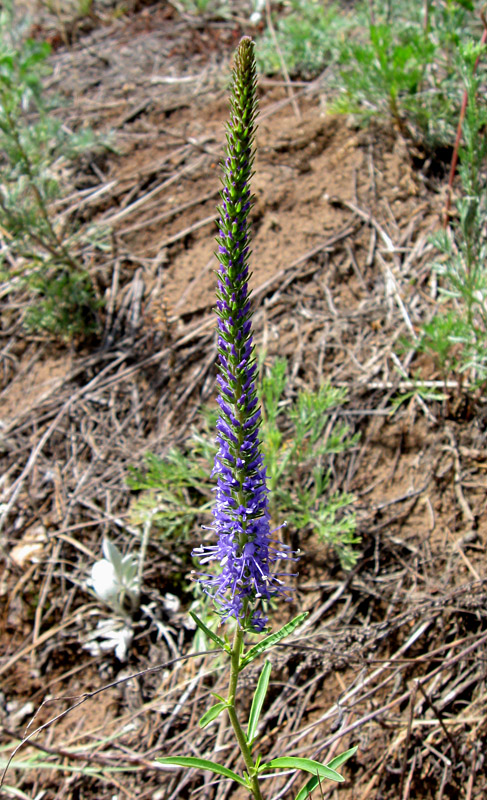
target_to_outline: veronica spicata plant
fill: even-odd
[[[291,589],[286,583],[289,573],[280,571],[279,562],[295,561],[296,557],[287,546],[277,542],[271,529],[266,474],[260,449],[261,414],[256,393],[256,371],[251,326],[251,305],[248,285],[250,244],[249,212],[253,202],[250,188],[256,111],[256,72],[253,41],[246,37],[241,40],[236,54],[230,98],[230,119],[226,127],[227,139],[223,169],[217,257],[219,261],[216,314],[217,320],[220,413],[216,427],[218,448],[213,471],[217,484],[213,531],[217,538],[216,544],[201,545],[193,551],[202,568],[198,576],[205,591],[212,596],[222,621],[233,617],[236,621],[233,643],[213,632],[194,613],[190,612],[197,626],[228,655],[230,663],[228,697],[216,696],[218,701],[202,717],[199,724],[203,728],[224,712],[228,714],[245,766],[242,775],[212,761],[195,757],[169,757],[157,759],[162,763],[204,769],[233,780],[247,789],[256,800],[262,800],[259,776],[265,771],[276,768],[298,768],[312,775],[295,800],[304,800],[323,779],[344,780],[336,769],[356,751],[354,747],[325,764],[304,758],[284,757],[265,762],[253,753],[260,715],[270,679],[271,662],[265,662],[257,684],[247,725],[242,726],[235,706],[239,675],[246,666],[300,625],[307,613],[302,613],[278,631],[265,636],[246,650],[243,635],[263,633],[267,623],[266,611],[270,600],[280,596],[290,600]],[[216,573],[205,572],[216,561]]]

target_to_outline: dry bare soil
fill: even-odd
[[[132,496],[126,484],[129,465],[140,465],[147,450],[161,454],[184,442],[202,404],[214,402],[213,235],[231,53],[245,29],[238,14],[229,21],[187,17],[163,2],[136,6],[119,18],[106,14],[60,30],[51,17],[40,15],[32,34],[50,39],[55,48],[50,89],[65,94],[67,123],[113,132],[115,150],[75,165],[65,208],[113,230],[110,252],[86,251],[85,257],[106,300],[102,338],[68,348],[23,332],[13,300],[2,300],[1,453],[4,477],[0,638],[1,718],[5,759],[45,699],[28,732],[46,724],[15,756],[31,768],[10,768],[5,781],[24,799],[244,797],[227,782],[206,781],[200,774],[157,770],[151,761],[158,755],[198,755],[239,767],[228,730],[212,726],[200,732],[196,722],[210,702],[209,690],[224,691],[221,663],[207,657],[164,664],[189,652],[193,638],[184,614],[191,600],[189,550],[202,534],[197,528],[188,544],[151,537],[144,576],[146,614],[140,617],[127,664],[109,654],[91,655],[82,645],[106,613],[83,586],[106,534],[124,550],[138,550],[137,532],[126,522]],[[447,403],[421,400],[414,392],[397,409],[392,400],[412,390],[415,371],[437,382],[435,366],[398,345],[434,312],[436,295],[428,236],[440,223],[445,165],[436,154],[413,153],[396,130],[376,125],[366,130],[326,114],[327,86],[323,81],[293,87],[294,104],[280,81],[261,80],[255,179],[253,272],[256,342],[270,364],[277,354],[288,357],[287,400],[325,380],[348,389],[348,403],[336,412],[361,436],[359,445],[331,462],[332,488],[355,493],[361,556],[351,574],[307,530],[291,533],[303,551],[294,604],[278,610],[280,620],[309,609],[308,621],[277,655],[261,731],[261,750],[269,755],[296,754],[324,760],[356,743],[360,750],[345,769],[344,786],[322,785],[323,796],[359,800],[485,798],[486,688],[486,412],[453,390]],[[289,776],[264,782],[265,797],[293,799],[302,779]],[[247,708],[258,671],[248,670],[242,703]],[[180,596],[180,610],[168,605],[167,593]]]

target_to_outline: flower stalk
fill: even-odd
[[[202,566],[216,561],[220,567],[218,575],[201,572],[199,578],[205,591],[212,595],[223,621],[233,616],[242,629],[260,632],[266,627],[265,606],[271,598],[280,595],[289,600],[289,588],[282,580],[288,575],[271,572],[275,562],[293,558],[287,545],[278,544],[272,537],[265,469],[260,449],[259,433],[261,414],[256,393],[256,366],[252,333],[250,293],[248,289],[250,244],[249,213],[254,201],[250,187],[254,154],[255,119],[257,110],[255,58],[252,39],[244,36],[237,50],[230,94],[230,117],[226,127],[226,143],[222,168],[223,172],[216,255],[218,259],[216,303],[218,348],[219,417],[216,428],[218,449],[213,470],[217,483],[213,528],[218,538],[217,543],[196,548],[193,552]]]
[[[222,620],[234,618],[236,624],[232,646],[190,611],[192,619],[231,661],[227,699],[216,694],[219,702],[211,706],[200,719],[199,726],[204,728],[227,711],[246,771],[241,775],[220,764],[203,758],[171,756],[157,759],[162,764],[202,769],[232,780],[249,791],[255,800],[263,800],[258,777],[269,769],[294,767],[313,775],[298,796],[306,798],[324,777],[341,783],[344,779],[334,768],[354,754],[356,747],[325,765],[310,759],[282,758],[263,763],[260,755],[253,755],[260,714],[270,680],[271,661],[265,662],[258,680],[246,727],[242,727],[235,707],[239,675],[244,668],[300,626],[307,614],[303,612],[244,652],[244,634],[264,632],[267,621],[266,612],[269,601],[278,595],[290,601],[290,588],[284,580],[290,574],[275,572],[276,561],[297,559],[288,546],[276,542],[271,531],[266,473],[260,448],[259,430],[261,413],[256,393],[256,367],[252,334],[248,260],[250,252],[249,212],[253,203],[250,187],[254,154],[253,148],[256,111],[256,73],[253,42],[245,36],[237,49],[230,98],[230,118],[227,126],[219,216],[217,290],[218,379],[220,412],[217,424],[217,450],[213,472],[217,480],[213,530],[217,535],[217,543],[199,546],[192,551],[203,568],[215,561],[219,567],[218,573],[200,572],[199,579],[205,592],[212,596]]]

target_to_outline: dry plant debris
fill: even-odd
[[[89,251],[107,299],[104,339],[98,350],[61,351],[40,337],[25,338],[8,296],[2,297],[1,362],[2,551],[0,667],[3,700],[0,713],[5,758],[38,708],[17,758],[33,766],[9,771],[7,781],[29,796],[46,798],[189,797],[202,779],[153,767],[155,754],[222,752],[232,767],[225,726],[198,730],[197,721],[208,692],[219,691],[221,677],[217,655],[191,653],[192,632],[185,627],[185,615],[164,606],[166,592],[181,593],[183,606],[192,599],[185,580],[191,564],[172,544],[151,537],[144,581],[146,604],[155,609],[153,619],[140,618],[129,664],[82,650],[82,642],[103,613],[82,587],[107,533],[125,550],[137,547],[141,532],[128,524],[127,471],[149,450],[160,453],[184,440],[202,405],[214,397],[213,240],[227,57],[238,34],[234,22],[194,26],[160,4],[91,30],[54,54],[51,86],[69,99],[68,125],[87,120],[101,130],[115,130],[116,149],[102,159],[79,164],[60,212],[113,228],[111,254]],[[486,739],[486,415],[463,419],[461,404],[446,420],[442,407],[414,395],[394,412],[393,396],[415,389],[409,378],[412,353],[397,354],[400,337],[413,337],[434,306],[428,235],[437,226],[442,203],[438,187],[414,165],[398,132],[377,127],[364,131],[320,112],[320,82],[293,89],[299,119],[284,88],[262,89],[255,184],[254,295],[257,302],[257,342],[270,362],[276,353],[289,357],[289,398],[301,387],[316,387],[323,377],[349,389],[349,404],[340,412],[362,436],[359,448],[333,461],[333,485],[355,493],[364,556],[348,576],[309,535],[299,543],[305,551],[298,585],[299,609],[312,612],[289,646],[282,646],[278,674],[263,721],[262,739],[271,756],[285,750],[330,759],[336,747],[359,743],[359,752],[340,796],[357,800],[479,798],[487,791],[483,750]],[[242,797],[228,783],[208,781],[201,790],[207,798]],[[268,797],[292,797],[289,781],[265,785]],[[430,364],[431,387],[439,382]]]

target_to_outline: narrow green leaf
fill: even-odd
[[[212,721],[217,718],[222,711],[228,707],[227,702],[219,702],[208,709],[203,715],[199,721],[199,727],[203,728],[207,725]]]
[[[335,770],[343,764],[357,752],[359,746],[355,746],[350,749],[335,757],[326,764],[327,767]]]
[[[333,769],[316,761],[310,759],[295,757],[283,757],[272,760],[265,765],[265,769],[270,768],[293,768],[303,770],[321,778],[329,779],[338,782],[344,782],[345,779]]]
[[[222,696],[218,694],[215,692],[211,692],[211,695],[214,697],[219,701],[223,703],[226,703],[226,699]]]
[[[249,718],[247,736],[247,741],[250,746],[256,735],[257,731],[258,723],[263,704],[267,691],[272,666],[271,662],[266,661],[260,675],[252,702]]]
[[[242,657],[240,665],[240,671],[262,653],[280,641],[294,631],[304,620],[308,614],[308,612],[303,612],[281,628],[280,630],[268,636],[254,646]]]
[[[320,783],[320,778],[313,776],[307,782],[301,789],[295,799],[296,800],[305,800]]]
[[[195,757],[167,757],[154,759],[159,763],[169,765],[173,765],[190,768],[196,768],[206,770],[223,776],[231,779],[237,782],[246,788],[248,788],[247,782],[241,776],[229,769],[212,761]]]
[[[228,644],[220,637],[215,633],[208,628],[205,624],[193,611],[189,611],[189,614],[198,627],[212,640],[219,645],[219,647],[227,652],[231,652]]]
[[[316,787],[319,785],[321,778],[313,775],[301,789],[294,800],[306,800]],[[354,755],[358,748],[356,746],[335,757],[326,764],[326,767],[334,770],[340,766],[352,756]]]

